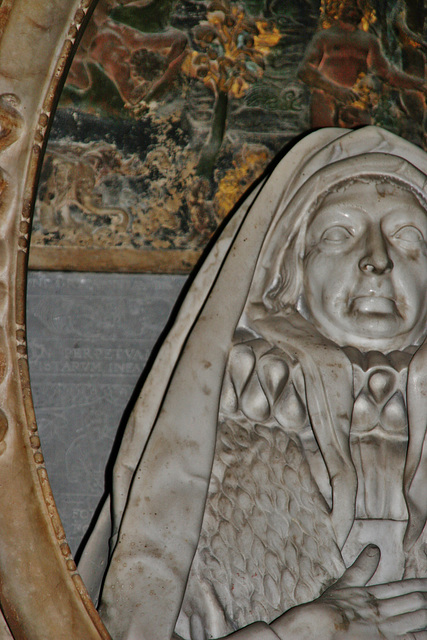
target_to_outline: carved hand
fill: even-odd
[[[427,640],[427,579],[413,579],[366,587],[367,583],[374,574],[380,560],[380,551],[375,545],[368,545],[361,553],[352,566],[347,569],[339,580],[330,587],[315,601],[292,608],[269,625],[281,640],[311,640],[316,637],[322,640]]]

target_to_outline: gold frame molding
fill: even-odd
[[[62,82],[79,37],[95,4],[95,0],[3,0],[0,7],[0,287],[1,294],[0,309],[2,320],[0,330],[0,483],[0,606],[13,638],[23,640],[104,640],[110,638],[77,572],[53,498],[40,446],[30,388],[26,345],[25,314],[26,275],[31,218],[38,176],[47,135]],[[11,638],[7,628],[0,623],[0,638]]]

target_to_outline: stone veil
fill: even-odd
[[[363,354],[351,353],[320,332],[307,319],[298,295],[302,285],[288,258],[302,261],[303,243],[311,215],[321,196],[354,180],[390,182],[413,194],[424,209],[427,174],[427,155],[415,146],[384,130],[368,127],[354,131],[325,129],[314,132],[295,145],[266,178],[250,194],[229,221],[202,265],[150,372],[129,421],[114,468],[112,491],[107,497],[79,565],[81,573],[114,640],[165,640],[177,636],[196,640],[229,635],[244,640],[282,637],[267,625],[284,611],[262,603],[263,616],[256,611],[231,619],[234,609],[232,585],[220,607],[198,572],[201,539],[208,540],[209,516],[205,527],[203,519],[215,487],[218,416],[236,401],[236,378],[230,384],[233,348],[267,342],[272,355],[285,354],[287,363],[295,363],[295,381],[302,372],[304,400],[309,417],[312,444],[321,454],[312,458],[311,476],[315,477],[320,466],[318,493],[325,517],[327,571],[313,587],[288,603],[290,607],[316,598],[350,566],[340,556],[354,524],[358,476],[350,454],[349,436],[354,400],[354,360],[363,368]],[[424,531],[427,513],[427,454],[425,443],[427,420],[427,350],[424,329],[408,353],[406,394],[408,437],[402,491],[407,511],[403,541],[407,578],[425,577],[427,570]],[[245,411],[255,425],[269,422],[261,401]],[[192,589],[201,612],[191,621]],[[288,298],[280,299],[285,288]]]

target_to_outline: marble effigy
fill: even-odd
[[[112,487],[79,567],[111,636],[118,640],[137,638],[203,640],[210,638],[267,639],[424,638],[427,631],[426,479],[427,465],[425,449],[427,389],[426,349],[427,279],[426,155],[420,149],[384,130],[370,127],[355,131],[323,128],[300,141],[249,196],[227,225],[193,283],[136,404],[115,465]]]

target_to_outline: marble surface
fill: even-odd
[[[29,362],[34,404],[50,481],[71,549],[76,551],[104,490],[106,466],[120,421],[152,349],[164,326],[175,301],[186,279],[182,276],[92,274],[29,272],[27,308]]]
[[[130,417],[113,472],[112,488],[78,567],[112,638],[207,640],[211,638],[262,638],[339,640],[385,638],[392,640],[425,637],[427,630],[427,534],[426,369],[427,207],[425,195],[427,154],[387,131],[371,127],[354,131],[322,128],[297,143],[231,218],[193,282]]]

